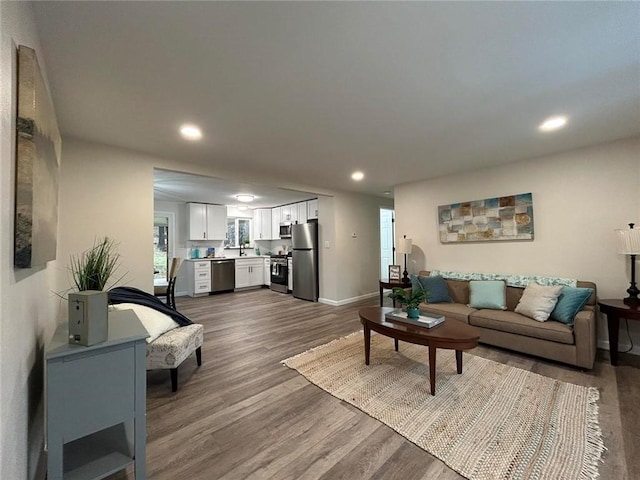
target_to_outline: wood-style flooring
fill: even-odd
[[[376,420],[309,383],[303,376],[279,363],[284,359],[360,329],[358,308],[377,304],[378,298],[338,307],[308,302],[264,289],[196,298],[177,298],[177,309],[205,327],[205,339],[202,351],[203,366],[197,368],[195,356],[185,360],[179,370],[179,389],[172,394],[168,370],[148,372],[147,427],[147,477],[156,480],[269,479],[403,479],[458,479],[463,478],[438,460]],[[600,423],[607,449],[600,470],[600,479],[640,479],[640,410],[637,403],[640,396],[640,358],[622,354],[617,368],[609,365],[607,352],[599,352],[595,370],[586,372],[564,365],[481,345],[471,353],[572,383],[597,386],[600,390]],[[113,480],[134,477],[130,472],[113,476]]]

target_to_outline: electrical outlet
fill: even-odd
[[[353,233],[352,234],[352,238],[357,238],[357,234],[355,232]]]

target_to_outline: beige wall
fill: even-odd
[[[16,83],[16,45],[24,45],[35,49],[41,70],[46,83],[46,65],[34,23],[30,4],[23,2],[0,2],[0,117],[0,301],[0,479],[31,479],[41,477],[43,471],[37,472],[38,462],[42,454],[44,434],[43,403],[43,348],[55,329],[59,300],[53,293],[54,286],[53,275],[59,262],[53,261],[44,266],[27,269],[13,269],[13,238],[15,181]]]
[[[629,284],[630,259],[615,253],[614,229],[626,227],[627,222],[640,222],[640,137],[542,158],[436,179],[396,186],[396,232],[398,237],[405,234],[413,239],[414,251],[408,258],[409,270],[416,272],[422,268],[464,271],[549,274],[594,281],[597,285],[599,298],[621,298]],[[438,233],[437,206],[451,203],[532,191],[534,206],[535,240],[527,242],[495,242],[464,244],[440,244]],[[640,325],[633,324],[635,344],[640,343]],[[599,339],[608,338],[601,321]],[[620,338],[621,346],[626,340],[626,331]]]
[[[71,254],[77,254],[91,247],[97,237],[109,236],[119,243],[119,252],[121,256],[121,267],[118,272],[125,275],[123,283],[151,292],[153,284],[153,159],[125,150],[80,142],[66,141],[63,147],[63,165],[60,178],[60,201],[58,258],[66,266]],[[61,290],[70,286],[65,269],[58,271],[58,285]]]

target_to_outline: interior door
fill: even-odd
[[[393,243],[394,235],[394,210],[382,208],[380,210],[380,278],[384,279],[388,278],[388,266],[394,263],[394,247]]]

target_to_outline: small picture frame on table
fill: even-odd
[[[401,266],[399,265],[389,265],[389,282],[395,282],[400,283],[401,275]]]

